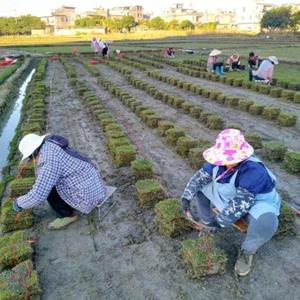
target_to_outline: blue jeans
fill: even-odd
[[[257,219],[253,218],[249,213],[243,219],[248,225],[246,237],[241,246],[241,249],[253,254],[263,245],[270,240],[277,230],[278,226],[278,218],[276,214],[270,212],[263,214]],[[212,210],[212,205],[210,201],[202,192],[198,192],[196,196],[193,200],[191,204],[191,212],[195,220],[202,220],[205,222],[210,222],[214,221],[214,214]]]

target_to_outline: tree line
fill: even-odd
[[[292,7],[286,6],[280,6],[282,7],[275,8],[265,12],[261,20],[261,27],[262,29],[266,29],[271,31],[278,30],[291,30],[295,32],[299,30],[300,28],[300,11],[293,11]]]
[[[0,35],[26,35],[31,34],[31,30],[34,29],[41,29],[45,28],[45,24],[43,23],[39,17],[28,15],[23,15],[25,16],[13,17],[0,17]]]

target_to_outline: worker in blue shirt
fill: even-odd
[[[200,170],[195,173],[189,181],[181,197],[181,205],[184,213],[192,217],[195,221],[199,221],[205,226],[216,229],[225,227],[231,225],[241,218],[248,224],[248,228],[245,240],[242,244],[240,253],[235,265],[235,272],[240,276],[245,276],[251,271],[253,256],[260,247],[272,238],[276,231],[278,226],[278,219],[280,208],[280,198],[275,187],[276,183],[276,179],[272,172],[256,157],[253,155],[254,151],[252,147],[245,139],[241,132],[236,129],[225,129],[218,136],[214,146],[204,151],[203,155],[206,161],[207,161]],[[214,207],[220,212],[216,217],[211,208]]]

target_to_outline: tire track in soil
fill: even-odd
[[[126,91],[138,99],[142,99],[145,104],[152,108],[161,116],[176,123],[179,126],[185,128],[190,135],[195,138],[204,138],[214,143],[215,137],[218,131],[210,130],[205,128],[190,116],[186,115],[171,107],[157,100],[150,96],[145,92],[135,88],[130,85],[125,78],[116,71],[102,64],[99,70],[105,73],[111,81],[121,87]],[[290,199],[286,199],[286,201],[291,202],[300,208],[300,202],[298,185],[300,185],[300,179],[298,176],[287,173],[281,166],[280,164],[263,161],[274,173],[280,180],[278,182],[278,188],[286,194],[287,193]],[[153,80],[150,82],[149,78],[140,72],[139,75],[141,77],[145,76],[144,80],[153,84],[158,83]],[[78,64],[78,70],[82,70],[84,67]],[[164,92],[170,92],[166,87]],[[184,94],[180,95],[185,99]],[[260,153],[257,151],[258,157]],[[84,75],[85,70],[83,72]]]
[[[198,293],[194,294],[193,289],[189,286],[190,282],[186,278],[182,281],[178,278],[182,276],[180,271],[181,266],[177,258],[173,264],[166,266],[171,268],[171,273],[164,274],[163,278],[172,284],[174,289],[179,281],[182,285],[177,299],[203,299],[203,290],[207,293],[205,299],[215,299],[217,291],[221,293],[231,291],[231,296],[220,297],[226,299],[282,299],[288,292],[292,299],[298,294],[296,290],[290,291],[289,289],[294,286],[295,280],[295,274],[299,268],[299,263],[292,263],[299,254],[297,249],[298,239],[286,238],[282,241],[272,240],[263,247],[255,257],[255,267],[251,274],[246,278],[233,280],[232,271],[227,271],[226,275],[204,280],[199,288]],[[81,65],[75,64],[78,72],[83,79],[87,81],[92,91],[98,95],[104,105],[117,117],[118,121],[123,122],[124,119],[120,117],[119,111],[123,115],[126,111],[128,116],[126,119],[131,120],[137,131],[140,129],[140,134],[143,135],[143,131],[152,131],[142,125],[137,117],[123,106],[117,99],[112,100],[108,93],[101,88],[96,82],[96,79],[89,74]],[[229,268],[232,269],[234,263],[236,252],[234,245],[245,237],[234,230],[225,242],[222,238],[226,232],[216,236],[218,244],[225,249],[229,256]],[[162,249],[160,253],[166,254],[166,260],[174,259],[173,255],[180,245],[174,245],[172,256],[167,254],[172,252],[172,248],[168,251],[164,240],[154,237],[160,240],[158,248]],[[281,279],[277,274],[282,274],[285,278],[285,285],[278,289]],[[138,252],[134,252],[134,255],[131,261],[136,269],[135,256]],[[107,72],[108,78],[114,78],[116,74]],[[286,264],[290,267],[282,273],[282,266]],[[146,135],[145,143],[149,141],[148,135]],[[152,271],[151,263],[147,271]],[[139,289],[145,289],[145,286],[138,286]],[[159,268],[166,268],[160,263]],[[148,281],[153,280],[153,277],[149,277]],[[139,276],[145,276],[144,271]],[[161,281],[157,288],[158,290],[161,285]],[[150,150],[148,149],[147,154],[150,155]],[[158,299],[171,299],[162,297]],[[169,245],[175,242],[173,239]],[[155,140],[155,145],[159,142]],[[154,160],[155,156],[150,158]],[[292,285],[289,281],[293,281]]]
[[[115,196],[118,205],[101,224],[100,229],[95,235],[95,239],[100,249],[95,253],[90,234],[90,230],[85,217],[65,230],[54,232],[45,230],[45,223],[52,217],[46,205],[38,211],[39,217],[47,218],[39,225],[39,235],[37,257],[37,264],[44,292],[42,299],[99,299],[100,294],[102,299],[143,299],[147,285],[149,289],[148,293],[154,296],[158,294],[155,287],[159,284],[158,279],[150,285],[142,279],[136,269],[140,268],[142,274],[146,266],[152,266],[151,276],[158,278],[157,269],[157,262],[150,262],[157,256],[163,261],[167,261],[165,256],[159,253],[150,239],[149,232],[153,231],[153,213],[149,211],[142,211],[136,206],[136,202],[132,196],[133,192],[132,188],[127,188],[129,175],[127,168],[116,170],[110,166],[109,160],[106,154],[105,144],[101,133],[93,123],[89,121],[89,115],[69,86],[61,63],[56,63],[55,67],[50,63],[47,75],[47,81],[52,71],[56,72],[51,93],[53,97],[47,99],[49,104],[48,114],[50,131],[67,136],[72,144],[85,153],[93,153],[98,164],[102,163],[101,168],[106,169],[108,175],[107,179],[110,184],[115,184],[120,187],[119,191]],[[129,273],[133,278],[131,284],[136,284],[140,289],[128,291],[128,286],[122,284]],[[131,257],[134,248],[140,251],[136,257],[133,265],[127,265],[126,260]],[[176,294],[169,286],[163,291],[171,298],[175,298]],[[148,256],[144,255],[148,250]],[[159,282],[165,282],[161,278]]]

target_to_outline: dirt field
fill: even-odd
[[[75,94],[69,84],[62,65],[58,62],[49,62],[47,77],[50,93],[47,99],[48,107],[48,131],[68,137],[72,145],[95,161],[107,183],[118,187],[115,197],[116,205],[112,211],[100,224],[96,233],[92,234],[92,228],[85,217],[65,230],[53,232],[47,230],[45,225],[55,217],[46,203],[37,209],[37,226],[38,240],[36,262],[44,292],[42,298],[46,300],[101,299],[200,299],[282,299],[293,300],[299,298],[300,274],[299,247],[299,236],[277,240],[273,240],[263,247],[255,257],[255,268],[247,278],[236,279],[232,271],[239,244],[243,236],[230,228],[216,234],[217,244],[225,249],[229,257],[226,274],[197,281],[188,279],[179,259],[180,239],[167,239],[157,234],[153,222],[154,215],[153,210],[141,210],[137,205],[134,193],[132,176],[129,168],[116,169],[107,155],[104,135]],[[75,63],[79,78],[87,82],[89,89],[99,97],[99,101],[114,115],[130,138],[137,145],[140,156],[149,158],[153,163],[155,174],[160,180],[170,196],[179,198],[187,181],[194,172],[183,159],[164,143],[155,131],[144,126],[138,118],[117,100],[113,98],[96,83],[96,78],[90,75],[81,64]],[[111,80],[155,110],[164,118],[172,121],[185,128],[190,136],[206,138],[213,142],[217,132],[202,127],[196,120],[173,109],[129,85],[122,75],[104,65],[98,65],[99,70]],[[240,122],[251,131],[255,130],[263,134],[267,132],[270,137],[280,137],[292,147],[300,145],[295,142],[298,132],[293,129],[285,129],[286,133],[280,131],[271,123],[240,112],[234,116],[224,108],[214,105],[214,109],[228,118],[230,122]],[[298,192],[299,178],[289,175],[272,163],[271,167],[279,178],[280,188],[288,190],[293,202],[299,204]],[[208,105],[213,110],[212,104],[198,97],[142,76],[141,72],[136,72],[141,78],[153,83],[163,90],[183,95],[190,101]],[[175,76],[175,72],[171,68],[165,71]],[[238,93],[242,93],[241,89],[233,89]],[[189,77],[190,81],[200,82]],[[258,96],[269,101],[268,97]],[[231,86],[230,93],[234,92]]]

